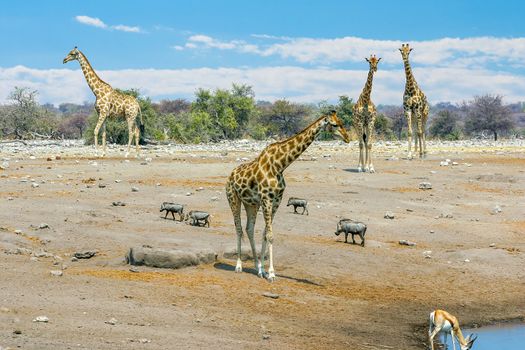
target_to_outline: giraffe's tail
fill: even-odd
[[[140,134],[143,135],[144,135],[145,127],[143,120],[142,112],[139,104],[138,109],[138,115],[139,117],[137,121],[139,125]]]

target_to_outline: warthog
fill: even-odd
[[[296,207],[302,207],[303,209],[302,213],[300,214],[302,215],[306,212],[307,215],[309,215],[308,209],[307,208],[307,204],[308,204],[307,200],[295,197],[290,197],[288,201],[287,207],[291,205],[293,205],[294,209],[294,213],[299,214],[296,209],[298,208]]]
[[[163,202],[160,209],[160,212],[165,211],[166,213],[165,218],[164,216],[165,220],[170,212],[172,215],[174,221],[175,219],[175,213],[178,213],[180,218],[179,221],[183,221],[184,215],[183,211],[184,209],[184,205],[172,203],[170,202]]]
[[[192,219],[191,225],[196,226],[201,226],[201,220],[203,228],[205,226],[210,227],[209,219],[210,215],[209,213],[203,211],[199,211],[191,210],[187,215],[186,220]]]
[[[354,237],[355,233],[359,235],[362,241],[360,246],[364,247],[365,243],[365,235],[367,227],[364,223],[351,220],[352,219],[341,219],[337,225],[336,233],[334,234],[338,236],[343,231],[345,235],[345,243],[348,243],[347,239],[349,234],[352,234],[352,244],[356,244]]]

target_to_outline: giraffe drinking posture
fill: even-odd
[[[140,112],[140,124],[143,125],[142,116],[138,102],[134,97],[115,90],[108,84],[100,79],[83,53],[75,47],[63,60],[63,64],[76,59],[79,63],[86,80],[89,86],[96,97],[95,108],[98,114],[98,121],[94,130],[94,136],[95,146],[98,152],[98,134],[102,126],[102,146],[103,144],[102,158],[106,153],[106,128],[105,121],[108,116],[118,117],[125,116],[128,126],[128,144],[126,158],[129,154],[133,136],[135,140],[137,156],[139,155],[139,136],[140,132],[137,123],[137,117]]]
[[[375,54],[365,59],[369,64],[369,70],[367,80],[360,96],[353,108],[353,124],[359,139],[359,145],[360,151],[358,169],[358,173],[363,171],[367,172],[374,173],[375,171],[371,158],[371,154],[373,139],[374,126],[377,114],[376,108],[371,99],[371,95],[373,75],[377,70],[377,66],[381,58],[376,58]]]
[[[283,174],[284,170],[304,152],[322,130],[329,131],[340,137],[348,144],[349,137],[335,111],[331,111],[328,115],[324,115],[296,135],[282,141],[271,144],[265,148],[257,158],[251,162],[243,164],[234,169],[228,179],[226,186],[226,192],[230,207],[232,211],[237,235],[237,249],[238,257],[235,272],[242,272],[241,251],[241,240],[243,233],[241,222],[241,208],[244,204],[247,218],[246,232],[250,242],[256,268],[260,277],[265,277],[264,264],[264,256],[268,245],[269,268],[267,276],[268,281],[272,282],[275,278],[273,262],[273,236],[272,221],[281,201],[286,186]],[[260,262],[257,258],[254,237],[254,229],[257,212],[261,205],[265,222]]]
[[[403,106],[408,125],[408,158],[412,158],[411,145],[413,133],[413,126],[417,126],[417,137],[414,141],[414,152],[417,153],[418,147],[419,144],[419,155],[421,159],[426,153],[425,128],[429,111],[429,106],[425,95],[418,86],[412,73],[409,61],[409,55],[412,50],[408,44],[402,44],[400,51],[403,59],[406,77],[405,91],[403,97]]]

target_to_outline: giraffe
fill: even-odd
[[[411,145],[413,133],[413,126],[417,126],[417,137],[414,141],[414,151],[416,154],[419,146],[419,155],[421,159],[426,153],[425,128],[429,111],[429,106],[425,95],[418,86],[412,73],[409,61],[409,53],[413,50],[409,46],[409,44],[402,44],[400,51],[403,59],[406,77],[405,91],[403,97],[403,107],[408,126],[408,158],[412,159]]]
[[[375,54],[365,59],[369,64],[369,70],[366,83],[359,98],[353,107],[353,124],[359,139],[359,144],[360,152],[359,157],[358,172],[366,171],[374,174],[375,170],[371,158],[371,154],[373,138],[374,126],[377,114],[376,108],[371,99],[371,94],[373,78],[373,74],[377,71],[377,66],[381,58],[376,58]]]
[[[106,153],[106,128],[105,121],[108,116],[118,117],[125,116],[128,126],[128,145],[125,157],[129,155],[133,137],[135,137],[136,151],[138,157],[140,152],[139,145],[139,128],[136,123],[137,116],[140,114],[140,124],[143,125],[142,114],[138,103],[135,97],[125,94],[114,89],[108,84],[98,77],[98,76],[83,53],[76,47],[63,59],[63,64],[76,59],[79,63],[88,85],[96,97],[95,108],[99,117],[94,132],[94,140],[96,149],[98,153],[98,134],[102,126],[102,146],[103,144],[102,158]]]
[[[274,216],[281,202],[285,186],[283,171],[304,152],[322,130],[329,131],[340,137],[348,144],[349,137],[335,111],[331,111],[330,113],[322,116],[296,135],[282,141],[273,143],[266,147],[256,159],[248,163],[242,164],[234,169],[228,179],[226,186],[226,192],[229,204],[233,214],[237,237],[237,249],[238,257],[235,272],[242,272],[241,251],[241,240],[243,233],[241,222],[241,208],[244,204],[247,218],[246,230],[250,243],[254,259],[255,268],[258,272],[259,277],[265,277],[264,264],[264,258],[268,244],[269,271],[266,277],[271,283],[276,278],[273,263],[273,230],[272,225]],[[265,222],[260,261],[257,258],[254,237],[254,231],[256,215],[261,206]]]

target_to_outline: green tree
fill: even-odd
[[[455,140],[459,138],[460,134],[459,121],[459,115],[453,111],[447,110],[440,110],[437,114],[432,120],[429,130],[430,135],[434,137],[438,137],[451,140]]]
[[[233,84],[231,91],[228,90],[218,89],[213,93],[209,90],[199,89],[196,93],[196,100],[192,103],[191,114],[201,120],[203,116],[198,113],[207,113],[211,122],[211,129],[205,133],[213,140],[238,138],[245,134],[249,120],[256,112],[254,94],[251,87],[244,85],[239,85]]]
[[[311,113],[311,109],[305,105],[292,103],[284,99],[282,100],[277,100],[271,105],[263,109],[262,116],[264,123],[268,128],[270,134],[280,137],[288,137],[302,130],[308,124],[308,117]]]
[[[378,113],[376,118],[374,127],[377,138],[388,139],[386,140],[394,138],[393,137],[392,125],[392,121],[385,115],[381,113]]]

